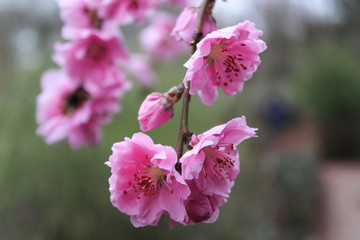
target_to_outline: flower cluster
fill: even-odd
[[[55,53],[53,57],[54,62],[60,66],[61,70],[49,70],[42,75],[42,91],[37,100],[37,121],[39,125],[37,134],[43,137],[48,144],[54,144],[63,139],[67,139],[72,148],[78,148],[83,145],[95,145],[101,138],[101,126],[110,121],[112,115],[120,111],[119,100],[131,87],[124,74],[124,70],[137,79],[143,88],[149,88],[153,86],[157,77],[150,65],[147,57],[140,54],[130,54],[123,42],[122,34],[118,26],[129,23],[133,21],[142,22],[153,12],[155,7],[160,6],[161,0],[57,0],[63,22],[62,35],[68,42],[55,44]],[[185,48],[172,48],[169,40],[168,46],[162,47],[175,24],[175,20],[172,16],[163,14],[158,16],[148,28],[143,31],[142,36],[146,51],[162,59],[172,57]],[[148,41],[147,32],[156,30],[158,38],[153,41]]]
[[[61,36],[68,42],[56,44],[53,60],[60,66],[61,70],[49,70],[43,74],[41,82],[42,93],[37,97],[37,134],[43,137],[48,144],[54,144],[64,139],[68,140],[71,147],[75,149],[84,145],[93,146],[101,139],[101,126],[111,120],[112,115],[120,111],[119,99],[129,90],[131,85],[126,79],[125,71],[139,80],[143,88],[152,87],[157,78],[148,61],[152,59],[169,61],[191,46],[192,54],[190,58],[184,65],[187,69],[185,76],[180,85],[173,87],[165,93],[155,92],[148,95],[141,105],[138,114],[140,129],[146,132],[158,127],[171,119],[174,115],[174,105],[183,97],[183,104],[179,134],[176,148],[155,144],[151,138],[143,133],[135,133],[132,138],[113,144],[112,154],[106,163],[111,169],[111,177],[109,178],[111,203],[120,211],[129,215],[132,223],[136,228],[148,225],[157,225],[163,213],[169,217],[171,228],[177,224],[192,225],[201,222],[213,223],[219,217],[219,209],[227,200],[240,170],[239,156],[237,146],[246,139],[255,137],[257,129],[248,127],[244,116],[235,118],[222,125],[218,125],[201,134],[192,134],[188,127],[188,119],[190,95],[198,94],[204,105],[213,105],[218,96],[218,87],[230,98],[243,90],[244,82],[251,78],[261,62],[259,55],[267,46],[260,38],[263,32],[255,28],[255,24],[249,21],[245,21],[230,27],[218,29],[212,11],[216,0],[203,0],[201,6],[186,6],[190,3],[194,4],[197,0],[56,0],[64,23]],[[122,33],[118,27],[132,22],[143,23],[149,18],[152,22],[140,32],[140,44],[147,55],[130,53],[125,46]],[[163,3],[185,8],[177,19],[168,13],[160,12],[155,9]],[[183,155],[185,145],[188,149]]]
[[[144,46],[153,57],[167,59],[177,54],[180,44],[196,45],[196,50],[185,64],[187,71],[182,84],[164,93],[155,92],[148,95],[140,107],[138,117],[140,128],[144,133],[160,126],[172,118],[174,114],[173,105],[183,96],[183,107],[180,131],[176,150],[169,146],[154,144],[150,137],[142,133],[135,133],[132,138],[113,144],[112,154],[106,163],[111,169],[112,174],[109,180],[112,204],[122,212],[130,215],[131,221],[136,228],[148,225],[156,226],[162,215],[166,214],[170,220],[170,227],[174,227],[178,222],[184,225],[191,225],[201,222],[213,223],[219,217],[219,209],[227,200],[240,170],[239,156],[237,146],[246,139],[256,136],[256,129],[248,127],[244,116],[233,119],[225,124],[217,126],[199,135],[192,134],[188,129],[187,118],[190,95],[198,94],[202,102],[207,105],[212,105],[218,96],[217,88],[221,88],[227,96],[232,97],[243,90],[244,82],[250,79],[260,63],[259,54],[266,49],[266,44],[259,38],[263,33],[255,28],[255,24],[249,21],[242,22],[237,25],[218,30],[211,11],[215,0],[204,0],[202,7],[186,7],[175,22],[169,15],[161,14],[155,16],[155,22],[142,32],[141,39]],[[178,46],[168,37],[170,33],[175,40],[179,41]],[[183,144],[189,148],[183,155]],[[184,1],[171,1],[181,5]]]
[[[112,175],[109,180],[112,204],[121,211],[131,216],[131,221],[135,227],[150,225],[156,225],[163,213],[169,216],[172,227],[177,223],[189,225],[204,221],[215,222],[219,213],[219,207],[226,202],[235,179],[239,172],[239,158],[236,146],[244,140],[255,136],[255,129],[246,125],[245,116],[231,120],[227,123],[213,128],[197,136],[193,135],[190,144],[192,149],[185,153],[179,160],[182,164],[182,169],[178,172],[176,168],[178,158],[175,151],[172,147],[153,143],[150,137],[142,133],[135,133],[131,139],[127,138],[122,142],[115,143],[112,148],[113,153],[106,164],[111,168]]]

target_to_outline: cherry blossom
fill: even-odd
[[[60,11],[61,18],[64,23],[64,27],[62,29],[62,36],[66,39],[75,39],[81,37],[84,31],[93,30],[111,31],[115,27],[114,22],[109,20],[105,18],[101,14],[102,8],[105,1],[103,0],[56,0],[59,7]]]
[[[139,54],[132,54],[129,59],[128,61],[122,63],[122,67],[124,67],[129,73],[131,75],[139,82],[141,87],[147,89],[154,87],[156,83],[158,77],[156,73],[154,71],[151,65],[149,60],[146,56]]]
[[[81,37],[72,42],[61,44],[59,43],[55,45],[56,52],[53,58],[55,62],[65,69],[69,76],[80,81],[89,78],[96,79],[98,82],[103,80],[107,70],[111,67],[120,63],[128,58],[128,54],[121,41],[118,35],[111,32],[105,32],[87,31]]]
[[[112,204],[122,212],[131,216],[131,221],[135,227],[140,227],[148,225],[157,225],[160,218],[163,213],[169,216],[171,221],[182,222],[187,217],[184,202],[190,193],[189,189],[181,175],[175,169],[177,158],[175,150],[171,147],[153,143],[152,139],[148,136],[142,133],[135,133],[131,139],[125,137],[125,141],[115,143],[112,148],[112,154],[106,163],[111,169],[112,176],[109,178],[111,198]]]
[[[237,93],[243,90],[244,82],[250,79],[260,63],[259,53],[263,52],[267,47],[264,41],[258,38],[262,35],[262,31],[256,29],[255,24],[249,21],[245,21],[235,26],[229,27],[215,31],[205,36],[197,45],[197,50],[188,61],[184,65],[187,69],[186,75],[184,79],[184,84],[187,85],[188,80],[190,83],[190,94],[194,94],[198,93],[202,102],[207,105],[212,105],[218,96],[217,87],[221,88],[227,96],[232,97]]]
[[[151,55],[151,56],[160,60],[168,60],[173,58],[184,52],[186,45],[181,43],[176,43],[175,39],[170,35],[172,30],[175,26],[176,20],[172,15],[161,12],[156,15],[152,20],[151,24],[143,30],[140,34],[140,42],[145,51]]]
[[[255,136],[255,128],[251,128],[247,126],[245,117],[231,119],[228,123],[217,126],[197,136],[193,135],[190,144],[192,149],[185,153],[180,160],[182,163],[182,173],[186,181],[187,180],[194,180],[199,191],[206,195],[211,195],[216,194],[221,196],[228,197],[229,193],[240,170],[240,166],[238,152],[236,148],[237,145],[244,140]]]
[[[176,24],[172,31],[171,35],[175,37],[175,39],[179,41],[183,41],[188,44],[190,45],[192,41],[195,29],[198,21],[199,11],[201,10],[200,7],[186,7],[179,16],[176,22]],[[216,23],[214,18],[213,18],[211,14],[205,14],[204,19],[202,31],[201,31],[203,35],[204,36],[213,31],[218,29],[217,28]]]
[[[37,134],[43,137],[48,144],[54,144],[64,139],[68,140],[71,147],[76,149],[83,145],[94,146],[101,138],[101,126],[110,121],[113,114],[120,111],[120,107],[117,101],[129,88],[129,84],[124,81],[124,75],[120,72],[112,72],[110,78],[116,78],[116,80],[108,81],[104,86],[100,87],[92,81],[80,82],[75,81],[62,71],[50,70],[44,73],[41,82],[42,92],[37,99],[37,107],[36,118],[39,125],[37,130]]]
[[[105,0],[105,6],[102,11],[103,15],[107,18],[112,20],[120,24],[126,24],[130,23],[134,20],[139,23],[143,23],[146,18],[153,9],[161,4],[161,0]]]

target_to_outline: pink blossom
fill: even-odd
[[[82,81],[89,78],[96,79],[99,81],[103,80],[108,68],[120,63],[128,58],[128,54],[121,42],[118,36],[110,32],[102,32],[88,31],[78,39],[73,42],[62,44],[59,43],[55,45],[56,52],[53,58],[56,63],[57,63],[65,69],[69,76],[77,80]]]
[[[210,195],[206,195],[200,192],[197,187],[195,180],[188,180],[186,181],[191,191],[190,195],[185,202],[186,209],[187,213],[187,217],[182,224],[187,225],[193,225],[200,222],[212,223],[216,221],[219,215],[219,207],[224,204],[228,200],[224,197],[216,194]]]
[[[158,13],[153,19],[152,23],[140,33],[140,41],[143,47],[151,56],[161,60],[168,60],[184,52],[186,48],[186,45],[181,43],[176,43],[174,38],[170,36],[172,30],[175,25],[176,19],[172,16],[168,14],[164,13]]]
[[[113,205],[122,212],[131,216],[131,221],[135,227],[140,227],[148,225],[157,225],[160,218],[163,213],[167,214],[171,221],[182,222],[186,217],[186,212],[184,202],[190,193],[190,190],[181,176],[175,169],[175,165],[177,161],[177,156],[175,150],[171,147],[153,143],[152,139],[148,136],[142,133],[135,133],[131,139],[125,137],[125,141],[115,143],[112,148],[113,153],[106,164],[110,167],[112,175],[109,179],[110,188],[109,189],[111,194],[110,199]]]
[[[245,117],[236,118],[225,124],[217,126],[197,136],[193,135],[190,144],[193,148],[184,154],[180,161],[182,164],[182,174],[185,180],[194,180],[198,189],[202,194],[210,196],[214,194],[227,197],[239,172],[239,165],[238,152],[235,147],[244,140],[255,136],[255,129],[247,126],[246,123]]]
[[[262,32],[256,29],[254,23],[246,21],[235,26],[229,27],[215,31],[205,36],[205,38],[197,44],[197,50],[185,64],[187,71],[184,80],[184,84],[190,80],[190,94],[194,94],[198,93],[202,102],[207,105],[213,104],[218,95],[217,88],[220,87],[229,97],[233,97],[237,92],[241,92],[243,88],[244,82],[250,79],[260,63],[259,53],[263,52],[266,48],[266,44],[257,37],[262,36]]]
[[[37,130],[37,134],[43,137],[48,144],[54,144],[64,139],[68,139],[70,146],[75,149],[83,145],[93,146],[101,139],[101,125],[110,121],[112,114],[119,112],[120,108],[117,101],[122,94],[129,89],[129,85],[124,81],[124,76],[121,72],[109,71],[106,79],[113,79],[105,82],[102,87],[92,81],[86,81],[82,83],[75,81],[61,71],[50,70],[44,73],[41,80],[42,93],[37,97],[37,107],[36,118],[39,125]]]
[[[129,61],[123,63],[123,67],[128,70],[131,75],[135,77],[143,88],[151,88],[156,84],[157,76],[149,62],[149,60],[144,56],[140,54],[134,54],[130,57]]]
[[[172,31],[171,35],[177,40],[186,42],[187,44],[191,44],[196,26],[197,24],[200,7],[186,7],[179,16],[176,22],[176,24]],[[202,30],[203,36],[204,36],[213,31],[217,30],[217,28],[215,20],[212,16],[211,14],[206,14],[204,17],[203,27]]]
[[[156,92],[148,95],[140,107],[138,114],[138,120],[140,125],[140,129],[145,132],[153,129],[163,124],[172,118],[174,114],[173,111],[173,105],[180,99],[184,89],[182,88],[175,87],[171,89],[166,93],[160,93]]]
[[[59,7],[64,26],[62,30],[62,34],[64,38],[69,39],[74,39],[80,37],[83,33],[83,31],[98,29],[107,31],[113,28],[114,26],[113,22],[106,19],[100,14],[104,1],[98,0],[56,0]]]
[[[140,125],[140,129],[145,132],[153,129],[163,124],[169,120],[173,117],[173,110],[172,105],[170,108],[166,109],[163,108],[161,103],[166,102],[165,93],[156,93],[149,94],[140,107],[138,114],[138,120]]]
[[[129,23],[134,20],[139,23],[143,23],[149,13],[156,7],[161,3],[161,0],[105,0],[105,6],[103,9],[103,13],[107,18],[111,19],[120,24],[125,24]]]

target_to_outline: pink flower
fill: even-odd
[[[131,216],[131,221],[135,227],[140,227],[148,225],[157,225],[162,213],[167,214],[171,221],[182,222],[186,217],[186,212],[184,202],[190,193],[189,189],[182,177],[175,169],[175,165],[177,161],[177,156],[175,150],[168,146],[163,146],[159,144],[154,144],[150,137],[142,133],[135,133],[131,139],[127,138],[122,142],[115,143],[112,148],[113,153],[106,164],[110,167],[112,175],[109,179],[110,187],[110,197],[112,204],[122,212]]]
[[[243,88],[244,82],[250,79],[260,63],[259,53],[263,52],[266,48],[266,44],[257,37],[262,36],[262,32],[256,29],[254,23],[246,21],[235,26],[229,27],[215,31],[205,36],[203,40],[197,44],[197,50],[185,64],[187,71],[184,80],[184,84],[190,80],[190,94],[194,94],[198,93],[202,102],[207,105],[213,104],[218,95],[217,88],[220,87],[229,97],[233,97],[237,92],[241,92]]]
[[[228,200],[224,197],[216,194],[210,195],[205,195],[199,191],[194,180],[188,180],[186,181],[191,191],[190,195],[185,202],[186,210],[188,216],[182,224],[187,225],[193,225],[200,222],[212,223],[216,221],[219,215],[219,207],[224,204]]]
[[[125,91],[129,90],[129,85],[124,81],[124,77],[122,73],[113,71],[109,72],[107,78],[112,80],[106,81],[102,87],[91,81],[87,81],[82,83],[75,81],[61,71],[52,70],[44,73],[41,80],[42,93],[37,97],[37,107],[36,118],[39,126],[37,130],[37,134],[43,137],[48,144],[54,144],[64,139],[68,139],[70,146],[75,149],[83,145],[93,146],[101,139],[101,125],[110,121],[112,114],[119,112],[120,109],[117,101]]]
[[[182,12],[178,18],[176,22],[176,24],[171,34],[176,40],[181,41],[181,40],[188,44],[191,44],[196,26],[197,24],[200,7],[186,7]],[[212,16],[213,15],[206,14],[204,17],[203,29],[202,30],[203,36],[205,36],[209,33],[213,31],[217,30],[217,28],[215,20]]]
[[[158,92],[148,95],[140,107],[138,114],[138,120],[140,125],[140,129],[145,132],[153,129],[163,124],[172,118],[174,114],[173,111],[173,105],[180,99],[184,89],[182,88],[175,87],[171,89],[166,93],[158,93]]]
[[[176,43],[175,39],[169,35],[175,25],[176,19],[172,16],[168,14],[162,13],[158,13],[153,19],[152,23],[140,33],[140,41],[144,49],[153,57],[157,58],[161,60],[168,60],[184,52],[186,45],[181,43]]]
[[[108,68],[127,59],[128,58],[128,54],[121,42],[118,36],[110,32],[101,32],[89,31],[73,42],[62,44],[56,44],[55,47],[56,52],[53,58],[55,62],[62,66],[71,77],[79,81],[90,78],[99,81],[103,81],[105,75]]]
[[[217,126],[197,136],[193,135],[190,144],[193,148],[193,149],[185,153],[180,160],[182,164],[182,174],[185,180],[194,180],[198,189],[202,194],[211,196],[214,194],[227,197],[239,172],[239,165],[238,152],[235,147],[244,140],[255,136],[255,129],[247,126],[246,123],[245,117],[236,118],[225,124]]]
[[[99,29],[107,31],[115,26],[112,22],[100,15],[102,7],[104,1],[96,0],[56,0],[60,8],[61,18],[65,24],[62,30],[62,34],[65,39],[75,39],[81,37],[84,31],[90,30]]]
[[[103,13],[107,18],[111,19],[120,24],[125,24],[129,23],[134,20],[139,23],[143,23],[149,13],[156,7],[161,3],[161,0],[105,0],[105,5]]]
[[[128,70],[131,75],[135,77],[143,88],[151,88],[156,84],[157,76],[149,62],[149,61],[145,56],[138,54],[134,54],[130,57],[129,61],[123,63],[123,67],[127,70]]]

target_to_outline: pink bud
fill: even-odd
[[[156,92],[149,95],[147,97],[144,101],[140,107],[138,114],[138,120],[140,125],[140,129],[145,132],[153,129],[163,124],[169,120],[173,117],[173,104],[177,102],[180,99],[184,89],[182,85],[179,87],[174,87],[166,93],[160,93]]]

